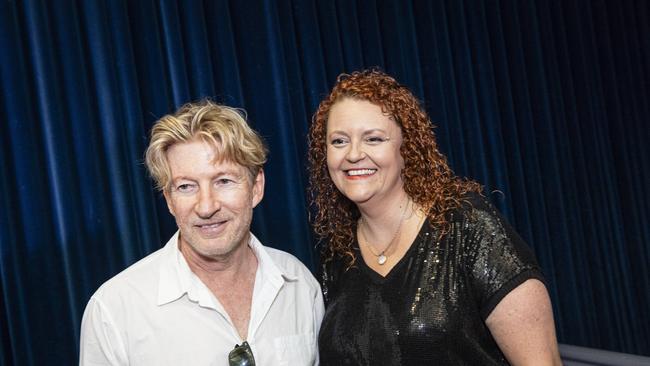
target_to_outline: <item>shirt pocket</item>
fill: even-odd
[[[301,334],[288,336],[278,337],[274,339],[275,356],[279,365],[314,365],[316,361],[315,339],[312,333],[308,333],[306,334]]]

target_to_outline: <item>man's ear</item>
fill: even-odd
[[[252,190],[253,195],[252,200],[252,207],[256,207],[262,199],[264,195],[265,177],[263,169],[260,169],[257,174],[254,180]]]
[[[171,213],[171,215],[175,217],[175,212],[174,214],[173,206],[170,194],[169,188],[164,188],[163,190],[163,194],[165,198],[169,212]]]

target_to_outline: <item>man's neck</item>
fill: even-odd
[[[180,249],[190,268],[209,289],[227,312],[234,326],[242,339],[246,339],[248,335],[248,326],[250,318],[250,311],[252,304],[252,296],[258,264],[258,260],[250,246],[243,244],[227,256],[207,257],[201,255],[187,245],[181,245]]]
[[[252,249],[247,244],[243,243],[232,251],[226,254],[218,256],[206,256],[193,249],[190,245],[181,242],[178,247],[181,252],[192,272],[196,274],[203,282],[212,282],[216,281],[228,283],[229,278],[241,277],[246,273],[250,273],[252,268],[257,268],[257,261]]]

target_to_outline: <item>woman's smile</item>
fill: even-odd
[[[400,149],[402,139],[400,126],[388,115],[383,113],[380,107],[367,101],[347,98],[337,102],[330,110],[327,127],[327,163],[329,174],[337,188],[349,199],[357,203],[378,202],[386,198],[401,196],[403,192],[403,185],[401,174],[404,164]]]

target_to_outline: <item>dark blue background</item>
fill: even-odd
[[[247,110],[251,123],[266,137],[271,153],[267,169],[266,198],[256,211],[253,231],[269,245],[294,253],[312,268],[316,260],[306,201],[306,134],[312,113],[339,73],[379,65],[409,87],[421,98],[436,125],[440,145],[457,173],[485,183],[490,196],[536,252],[549,280],[560,342],[650,356],[650,228],[649,104],[650,100],[650,3],[644,0],[374,1],[349,0],[207,1],[96,0],[0,1],[0,224],[0,365],[71,365],[77,363],[79,326],[85,303],[99,285],[136,260],[160,247],[175,229],[160,194],[154,191],[141,162],[150,126],[158,118],[186,102],[206,97]]]

